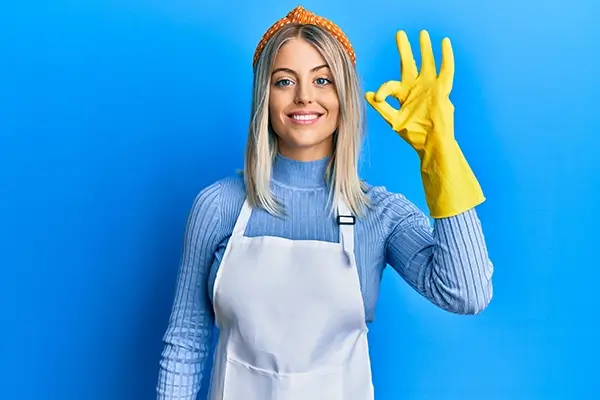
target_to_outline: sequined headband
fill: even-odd
[[[324,29],[335,37],[341,44],[348,54],[353,64],[356,65],[356,57],[353,48],[345,34],[336,24],[325,18],[318,16],[311,12],[306,10],[301,5],[292,10],[285,16],[271,26],[262,37],[256,49],[252,65],[256,66],[259,57],[266,44],[281,28],[290,23],[309,24],[318,26]]]

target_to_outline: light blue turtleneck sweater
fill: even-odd
[[[401,194],[391,193],[384,188],[370,186],[367,192],[373,204],[364,217],[357,219],[355,227],[355,253],[367,321],[373,320],[383,270],[388,264],[414,289],[434,304],[447,311],[460,314],[476,314],[483,310],[491,300],[493,264],[489,260],[480,222],[474,208],[451,218],[435,219],[432,228],[427,217]],[[229,238],[245,198],[244,184],[242,176],[233,176],[216,182],[202,190],[196,198],[190,212],[184,239],[184,245],[173,308],[168,327],[164,337],[165,345],[161,360],[157,390],[159,400],[194,400],[199,391],[207,360],[210,354],[214,319],[212,304],[212,290],[215,277]],[[329,192],[323,176],[328,159],[309,162],[294,161],[279,155],[274,162],[272,178],[272,190],[285,207],[289,217],[283,219],[273,216],[262,210],[254,210],[246,228],[246,236],[278,236],[296,240],[339,241],[338,224],[329,214]]]

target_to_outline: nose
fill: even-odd
[[[312,89],[310,84],[305,83],[301,83],[296,86],[297,90],[296,91],[295,104],[311,104],[313,101],[313,96]]]

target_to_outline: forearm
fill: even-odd
[[[429,287],[429,296],[450,311],[463,314],[475,314],[480,312],[488,305],[491,300],[493,292],[492,280],[493,266],[489,258],[480,222],[474,208],[454,217],[435,220],[433,236],[436,244],[429,269],[429,273],[422,278],[421,285]]]
[[[214,320],[204,284],[198,284],[198,279],[191,279],[195,274],[185,274],[185,267],[180,275],[177,293],[169,324],[164,337],[164,348],[161,354],[157,387],[157,400],[195,400],[197,395],[200,390],[210,352],[210,347]],[[201,283],[206,280],[201,278]]]
[[[210,345],[210,334],[207,329],[194,339],[179,341],[181,334],[177,335],[167,335],[164,348],[161,357],[157,389],[157,400],[195,400],[201,388],[201,383],[204,377],[206,361],[209,355]]]
[[[401,274],[415,289],[434,304],[450,312],[461,314],[478,314],[490,303],[493,291],[492,282],[493,265],[489,259],[480,221],[474,208],[453,217],[436,219],[432,232],[425,224],[416,224],[409,234],[403,236],[404,242],[397,240],[389,246],[392,261],[405,258],[403,263],[396,263]]]

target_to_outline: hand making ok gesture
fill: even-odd
[[[432,217],[437,218],[453,216],[465,211],[483,202],[485,198],[478,183],[454,137],[454,107],[449,98],[454,78],[454,58],[450,40],[446,37],[442,42],[442,59],[439,75],[437,71],[429,35],[426,31],[420,31],[420,40],[422,64],[419,73],[406,32],[400,31],[395,35],[401,59],[401,81],[391,80],[383,83],[377,92],[366,92],[366,98],[369,103],[388,123],[392,129],[416,150],[421,161],[421,173],[428,205]],[[394,108],[385,101],[389,95],[398,99],[401,105],[399,109]]]

